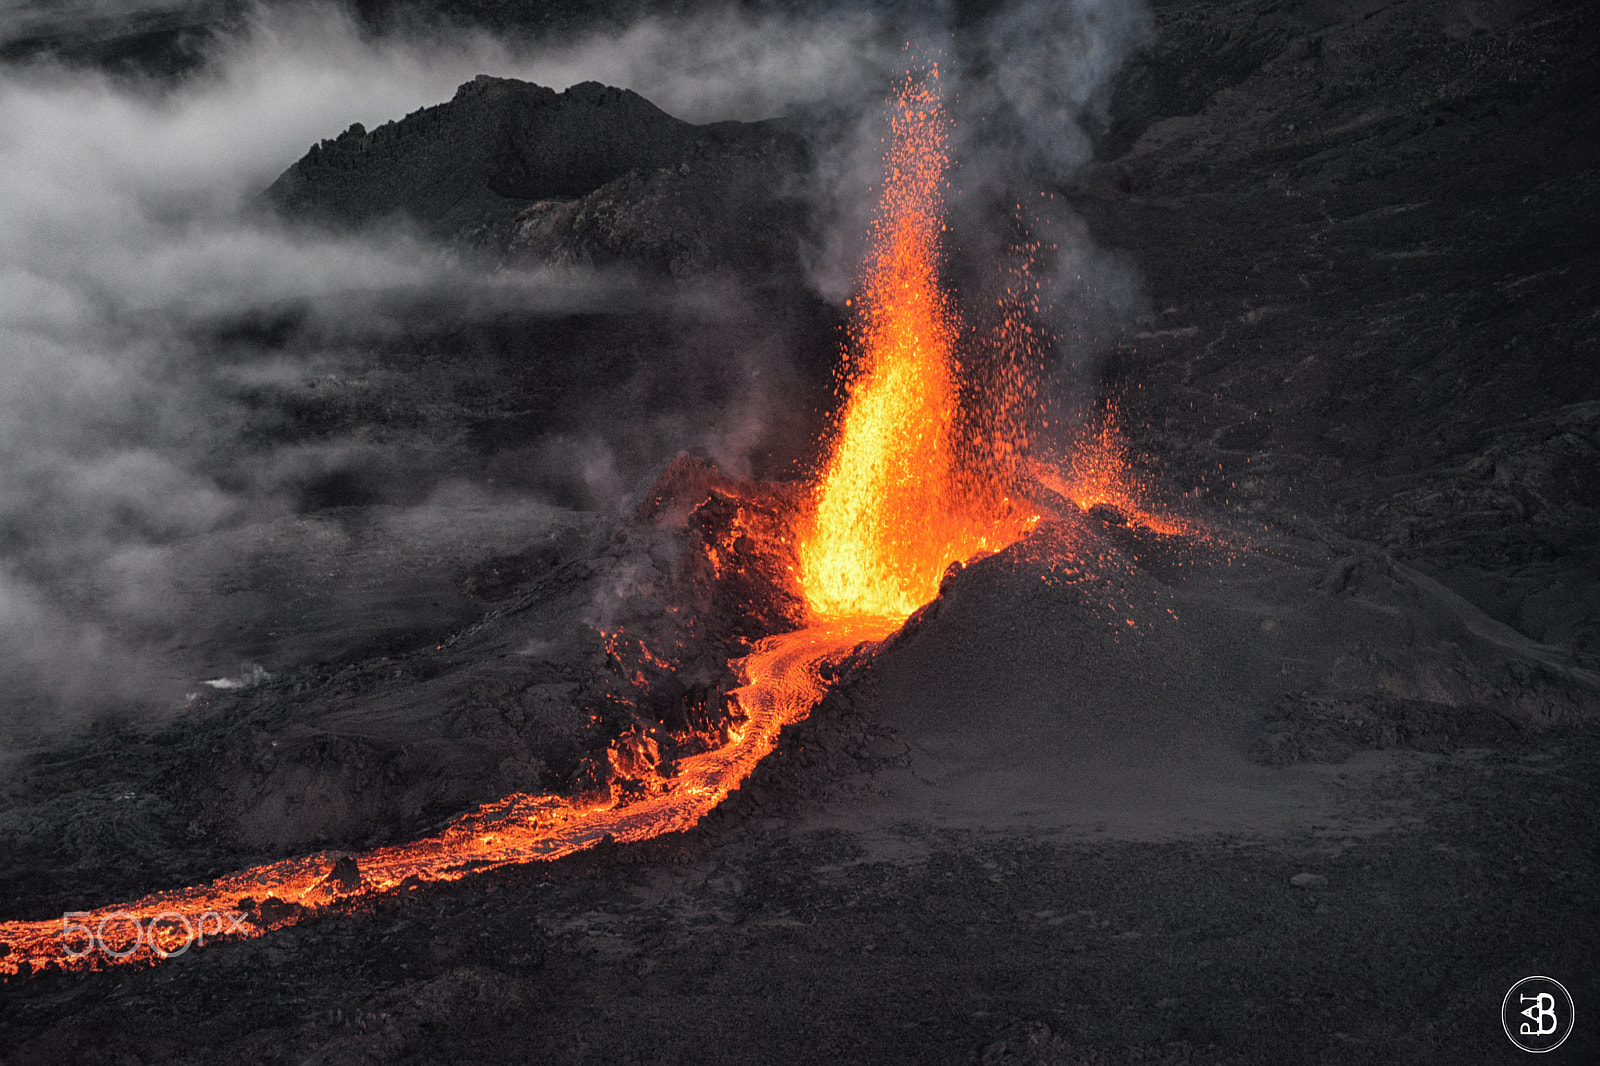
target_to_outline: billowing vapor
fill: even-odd
[[[204,664],[164,655],[185,616],[225,617],[211,580],[237,557],[317,507],[355,501],[397,509],[466,496],[489,507],[539,494],[568,506],[603,507],[626,498],[643,472],[681,447],[696,448],[736,474],[793,423],[794,361],[777,343],[708,326],[676,338],[670,363],[612,387],[504,469],[444,471],[424,445],[336,427],[314,439],[280,439],[263,419],[261,398],[333,381],[350,390],[388,373],[374,352],[405,347],[422,305],[445,300],[461,317],[539,308],[557,314],[689,299],[739,315],[739,294],[672,293],[604,272],[479,271],[400,229],[349,237],[310,233],[277,223],[258,208],[257,194],[311,145],[359,121],[370,128],[451,97],[458,85],[483,72],[561,88],[586,79],[634,89],[670,113],[695,122],[800,115],[816,131],[815,171],[795,180],[814,217],[808,256],[815,288],[840,301],[852,285],[878,176],[883,100],[896,74],[923,57],[941,59],[956,120],[960,196],[987,209],[1014,196],[1018,183],[1058,182],[1091,154],[1085,126],[1103,106],[1109,77],[1145,27],[1141,6],[1116,0],[1003,3],[959,31],[945,8],[894,17],[867,6],[825,5],[810,14],[751,14],[721,7],[547,44],[508,43],[472,29],[374,35],[336,6],[271,7],[215,33],[204,64],[178,81],[144,82],[35,60],[0,68],[0,684],[11,694],[0,710],[0,731],[51,731],[101,709],[176,708],[202,677],[235,676],[246,656]],[[1101,258],[1062,212],[1051,271],[1067,302]],[[0,12],[0,37],[16,37],[42,20],[38,5],[9,3]],[[184,4],[80,0],[86,16],[176,10]],[[493,406],[493,371],[485,371],[483,405]]]

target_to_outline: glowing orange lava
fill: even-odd
[[[1038,462],[1028,463],[1029,473],[1039,484],[1074,504],[1083,512],[1101,506],[1113,508],[1124,520],[1163,535],[1181,535],[1196,532],[1189,524],[1174,516],[1155,513],[1146,505],[1147,487],[1138,481],[1128,461],[1125,444],[1117,428],[1115,409],[1108,409],[1076,442],[1069,459],[1060,465]]]
[[[815,494],[815,514],[800,543],[801,587],[813,618],[858,617],[901,620],[934,597],[948,565],[1011,543],[1026,527],[1008,499],[960,457],[953,311],[938,281],[944,174],[948,165],[948,124],[936,94],[937,68],[926,80],[908,79],[892,119],[893,134],[884,191],[874,229],[875,255],[867,270],[854,340],[856,349],[847,399],[835,431],[831,455]]]

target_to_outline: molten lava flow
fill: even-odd
[[[51,968],[82,971],[125,960],[145,962],[183,951],[198,940],[250,937],[296,923],[331,905],[392,892],[408,884],[457,880],[469,874],[536,860],[553,860],[605,841],[636,841],[691,827],[736,789],[776,743],[781,727],[804,718],[825,687],[817,672],[821,663],[864,641],[882,639],[889,630],[866,623],[839,623],[812,627],[762,642],[737,664],[742,685],[731,693],[742,713],[723,746],[680,761],[672,778],[654,776],[642,798],[584,806],[562,796],[515,794],[462,816],[438,836],[367,852],[353,861],[324,853],[253,868],[203,886],[156,893],[132,903],[73,913],[63,920],[0,922],[0,973],[13,974]]]
[[[195,940],[256,936],[331,907],[424,882],[455,880],[474,872],[566,855],[606,840],[633,841],[690,828],[734,790],[773,747],[783,726],[804,718],[825,689],[818,667],[865,641],[881,640],[936,593],[948,564],[1012,543],[1034,520],[1009,500],[992,457],[1012,452],[972,438],[960,416],[952,306],[938,285],[943,175],[947,165],[947,123],[934,90],[935,73],[925,81],[908,78],[892,119],[893,139],[854,342],[857,353],[827,462],[799,537],[798,578],[811,625],[765,640],[733,664],[742,684],[730,694],[738,709],[724,743],[662,769],[654,740],[636,732],[621,738],[609,753],[615,779],[609,795],[587,803],[562,796],[515,794],[462,816],[439,835],[350,857],[324,853],[261,866],[197,887],[156,893],[130,904],[71,914],[61,921],[0,922],[0,973],[95,969],[117,961],[146,962],[186,949]]]
[[[813,618],[858,617],[900,620],[933,598],[948,565],[1011,542],[1025,529],[1005,496],[960,463],[953,311],[938,282],[943,177],[947,166],[947,123],[935,92],[934,76],[920,82],[908,78],[895,113],[887,179],[874,229],[875,255],[868,268],[854,340],[857,349],[847,400],[834,435],[832,452],[816,492],[814,517],[800,544],[801,585]]]

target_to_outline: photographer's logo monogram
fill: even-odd
[[[1535,1021],[1521,1023],[1520,1033],[1525,1036],[1547,1036],[1553,1034],[1557,1026],[1557,1018],[1554,1008],[1554,996],[1547,992],[1540,992],[1535,996],[1523,995],[1519,997],[1523,1002],[1533,999],[1534,1005],[1523,1009],[1521,1013]]]
[[[1522,1050],[1534,1053],[1548,1052],[1561,1044],[1571,1032],[1575,1018],[1573,1001],[1565,987],[1551,977],[1533,976],[1517,982],[1507,993],[1502,1005],[1502,1023],[1508,1037]]]

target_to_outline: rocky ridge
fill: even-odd
[[[630,266],[652,273],[681,276],[725,272],[768,283],[793,278],[804,210],[785,190],[804,167],[805,147],[797,132],[784,122],[722,122],[696,126],[671,117],[635,93],[588,82],[560,92],[528,83],[482,75],[461,86],[452,100],[368,131],[358,124],[315,146],[266,190],[265,200],[290,219],[350,228],[396,222],[414,225],[427,235],[505,262]]]

